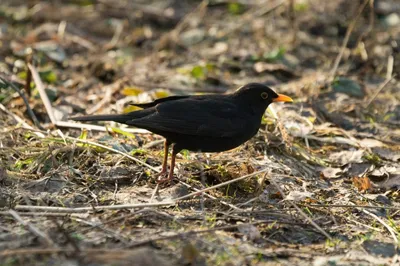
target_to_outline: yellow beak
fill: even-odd
[[[293,99],[288,96],[282,94],[278,94],[278,97],[274,99],[273,98],[273,102],[293,102]]]

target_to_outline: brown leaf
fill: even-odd
[[[372,189],[372,184],[369,178],[365,176],[363,177],[359,177],[355,176],[357,177],[353,177],[353,184],[360,192],[364,192],[368,190]]]

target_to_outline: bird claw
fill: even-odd
[[[171,177],[165,177],[167,178],[158,179],[157,182],[158,184],[162,184],[167,183],[173,180],[173,177],[169,178]]]
[[[161,171],[161,172],[156,174],[155,176],[157,177],[157,183],[160,184],[168,182],[172,180],[173,180],[173,175],[172,177],[168,177],[168,173],[165,169],[165,171]]]

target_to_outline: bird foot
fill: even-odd
[[[168,174],[169,173],[165,170],[166,171],[161,171],[161,172],[156,174],[155,177],[157,177],[157,183],[160,184],[168,182],[172,180],[173,180],[173,176],[169,177]]]
[[[159,184],[162,184],[167,183],[173,180],[173,177],[165,177],[167,178],[162,178],[157,180],[158,185]]]

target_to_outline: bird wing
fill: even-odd
[[[147,108],[153,107],[160,103],[169,101],[173,101],[190,97],[191,96],[168,96],[170,97],[166,97],[154,100],[153,102],[145,103],[133,103],[129,104],[131,105],[146,109]]]
[[[155,110],[150,115],[137,119],[133,119],[126,123],[135,126],[145,128],[151,131],[166,132],[198,136],[219,137],[231,137],[242,134],[248,128],[249,118],[245,113],[240,111],[237,105],[229,101],[218,99],[213,99],[198,97],[185,98],[186,99],[169,102],[169,101],[160,103],[154,107]]]

